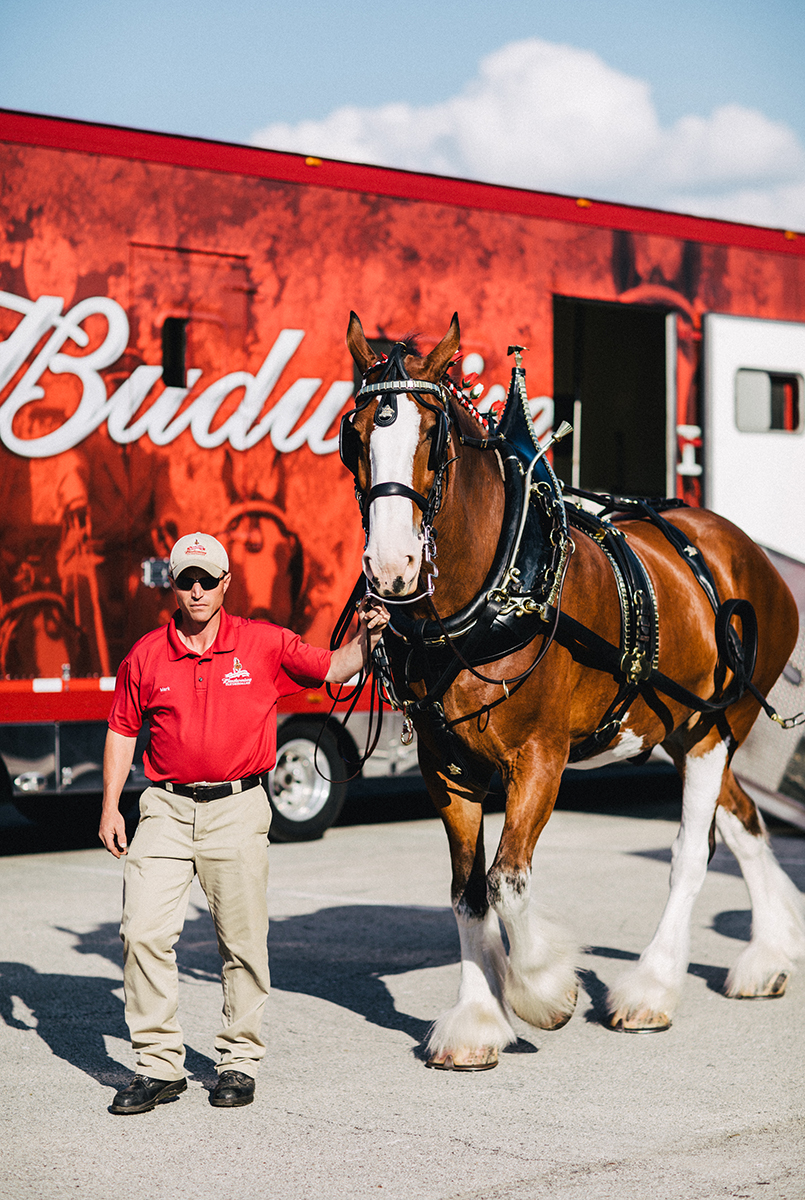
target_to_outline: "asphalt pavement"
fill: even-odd
[[[540,896],[584,944],[578,1011],[565,1029],[549,1034],[516,1022],[519,1039],[494,1071],[465,1075],[425,1070],[421,1051],[431,1019],[453,1002],[458,982],[458,942],[449,902],[449,864],[444,833],[415,785],[358,793],[339,825],[318,842],[272,846],[270,885],[272,990],[267,1019],[269,1048],[252,1107],[218,1110],[208,1103],[221,998],[214,933],[201,891],[195,888],[178,953],[190,1088],[178,1099],[139,1116],[113,1116],[107,1106],[135,1065],[123,1017],[119,920],[122,866],[94,844],[92,828],[39,831],[6,812],[0,814],[0,958],[0,1071],[2,1075],[0,1194],[10,1200],[104,1200],[119,1195],[165,1200],[211,1195],[218,1200],[335,1200],[382,1196],[396,1200],[661,1200],[805,1200],[805,969],[782,1000],[734,1002],[720,994],[728,967],[749,935],[748,895],[728,850],[719,845],[694,915],[691,964],[678,1017],[668,1033],[639,1037],[612,1033],[602,1024],[604,990],[625,961],[634,960],[650,938],[664,902],[679,794],[662,771],[636,785],[594,777],[569,785],[537,848],[534,874]],[[805,891],[805,835],[778,825],[772,835],[779,858],[801,891]],[[503,814],[487,817],[487,846],[494,848]]]

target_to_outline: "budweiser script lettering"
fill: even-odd
[[[97,296],[80,301],[65,315],[62,297],[44,296],[34,301],[0,290],[0,305],[24,316],[9,337],[0,343],[0,394],[50,331],[50,335],[0,409],[0,440],[10,451],[28,458],[46,458],[75,447],[105,422],[110,438],[122,445],[146,436],[157,446],[168,445],[187,429],[199,448],[214,448],[228,441],[235,450],[248,450],[268,435],[277,450],[288,454],[307,443],[315,455],[336,452],[339,438],[325,436],[354,389],[351,381],[334,381],[304,424],[294,428],[323,382],[318,378],[298,378],[265,414],[264,405],[304,336],[304,330],[283,328],[255,376],[247,371],[234,371],[208,385],[181,414],[181,405],[203,373],[197,369],[188,370],[186,388],[168,387],[138,416],[148,394],[162,376],[161,366],[139,365],[110,396],[100,372],[116,363],[128,345],[129,323],[125,310],[112,298]],[[59,428],[40,436],[25,438],[14,433],[13,422],[25,405],[46,397],[40,379],[47,369],[54,374],[72,374],[81,381],[80,404]],[[92,315],[104,316],[108,333],[99,347],[84,355],[62,353],[66,341],[85,348],[90,340],[82,325]],[[237,409],[217,428],[210,428],[225,399],[238,388],[245,391]]]

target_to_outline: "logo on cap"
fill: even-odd
[[[207,555],[207,550],[196,538],[196,541],[186,547],[184,552],[187,554],[199,554],[205,556]]]

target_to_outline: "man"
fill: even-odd
[[[223,960],[223,1027],[216,1040],[219,1079],[210,1100],[217,1107],[237,1107],[253,1102],[256,1070],[266,1050],[259,1031],[268,990],[267,837],[270,819],[266,774],[276,762],[276,707],[279,697],[326,682],[344,683],[362,669],[389,619],[382,605],[362,602],[358,637],[334,652],[308,646],[287,628],[227,615],[222,604],[231,579],[227,551],[215,538],[201,532],[178,539],[170,554],[170,575],[178,608],[169,623],[138,640],[118,671],[104,758],[104,798],[99,837],[114,857],[126,856],[122,925],[126,1016],[137,1057],[137,1071],[132,1082],[116,1094],[110,1111],[123,1114],[144,1112],[186,1090],[182,1032],[177,1020],[178,976],[173,947],[183,927],[192,880],[196,873],[208,899]],[[141,818],[129,849],[119,802],[143,719],[150,723],[150,742],[144,756],[145,773],[152,782],[141,798]]]

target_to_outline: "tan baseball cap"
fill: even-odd
[[[179,538],[172,549],[170,556],[170,574],[175,580],[185,568],[195,566],[200,567],[213,578],[219,579],[229,572],[229,562],[227,553],[223,545],[213,536],[199,532]]]

